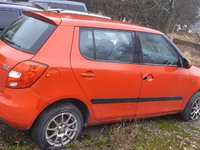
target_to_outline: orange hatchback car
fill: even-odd
[[[91,16],[51,12],[25,12],[26,15],[19,18],[5,30],[1,36],[0,47],[0,118],[13,127],[24,130],[31,129],[33,138],[40,148],[45,149],[58,149],[64,147],[70,142],[78,137],[83,127],[97,124],[137,118],[151,117],[169,114],[181,113],[184,120],[189,121],[200,119],[200,69],[190,64],[177,47],[162,33],[158,31],[134,25],[103,18]]]

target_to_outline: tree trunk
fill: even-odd
[[[169,31],[169,29],[173,21],[174,15],[174,10],[171,10],[171,11],[166,22],[164,29],[164,33],[167,34]]]

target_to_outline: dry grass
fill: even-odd
[[[193,47],[182,44],[177,44],[177,45],[179,48],[183,53],[192,63],[193,64],[197,66],[200,66],[200,49],[198,48]],[[194,33],[189,33],[191,34],[185,33],[171,33],[173,34],[168,34],[168,35],[171,39],[172,41],[175,38],[180,40],[194,43],[199,43],[200,39],[200,34]]]
[[[189,128],[189,132],[186,132],[180,125],[183,121],[178,118],[180,117],[174,116],[168,116],[166,117],[148,119],[136,121],[132,121],[114,124],[97,126],[95,127],[90,127],[83,132],[80,139],[68,145],[68,149],[77,150],[77,149],[86,150],[94,149],[115,150],[161,150],[159,149],[165,150],[169,150],[169,149],[173,150],[182,149],[189,150],[191,149],[196,150],[200,150],[200,140],[199,138],[200,132],[195,135],[190,134],[190,131],[194,129],[197,131],[198,129],[192,126],[187,125],[183,124],[188,128]],[[93,132],[91,132],[91,128],[95,128],[97,134],[93,135]]]
[[[200,39],[200,34],[196,33],[189,33],[191,34],[187,33],[183,33],[179,32],[181,33],[172,33],[167,35],[173,40],[174,38],[189,42],[198,43],[199,43]]]
[[[168,116],[149,119],[130,121],[120,123],[116,123],[96,126],[89,127],[82,132],[79,139],[69,144],[65,149],[72,150],[134,150],[195,150],[200,150],[200,128],[199,124],[189,123],[183,122],[179,117],[175,115],[176,116]],[[7,140],[1,141],[1,149],[6,150],[39,150],[32,140],[27,132],[15,130],[5,125],[3,129],[2,127],[0,131],[9,132],[8,130],[12,130],[12,134],[4,135],[0,135],[0,138],[6,138]]]
[[[183,53],[186,57],[187,58],[193,63],[191,64],[197,65],[195,66],[200,66],[200,49],[196,49],[196,48],[183,45],[177,45],[179,48]]]
[[[200,66],[200,48],[191,47],[183,44],[177,44],[177,45],[179,48],[183,53],[192,63],[193,64],[197,66]],[[196,33],[171,33],[173,34],[168,34],[168,35],[171,39],[172,41],[175,38],[180,40],[190,42],[199,44],[200,40],[200,34]]]

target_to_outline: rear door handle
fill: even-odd
[[[81,73],[81,76],[84,78],[93,78],[97,76],[91,71],[88,71],[84,73]]]
[[[147,76],[145,76],[147,75],[143,76],[143,80],[147,80]]]
[[[143,80],[150,81],[152,81],[155,77],[151,74],[147,74],[149,75],[145,75],[143,76]]]

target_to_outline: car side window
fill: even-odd
[[[101,29],[103,30],[94,30],[94,34],[96,47],[96,59],[99,60],[119,61],[128,62],[133,62],[133,50],[132,37],[131,32],[122,31],[110,30],[105,30]]]
[[[18,13],[15,11],[10,11],[0,10],[0,21],[1,19],[0,24],[0,29],[3,29],[10,25],[18,16]]]
[[[84,29],[83,28],[80,32],[80,51],[83,56],[89,59],[94,59],[94,56],[93,43],[92,30]]]
[[[133,63],[133,54],[134,50],[132,37],[132,33],[127,31],[116,30],[98,29],[81,29],[80,34],[80,50],[83,56],[87,58],[91,58],[92,59],[101,61],[118,62]]]
[[[160,65],[173,66],[177,66],[179,61],[179,59],[178,55],[171,46],[162,36],[163,35],[159,35],[147,33],[142,33],[138,32],[139,37],[142,49],[143,57],[144,64],[153,64]]]

